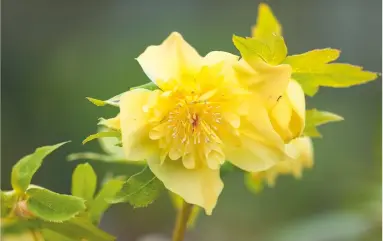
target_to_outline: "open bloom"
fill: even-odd
[[[220,166],[227,160],[238,167],[250,172],[254,172],[266,170],[285,157],[285,148],[284,143],[270,121],[265,96],[274,95],[275,91],[272,84],[262,84],[262,94],[250,92],[248,87],[238,82],[232,67],[238,60],[237,56],[224,52],[211,52],[202,58],[182,37],[179,33],[172,33],[161,45],[148,47],[137,59],[146,74],[159,88],[158,90],[137,89],[124,93],[120,100],[120,115],[109,123],[120,124],[123,149],[127,159],[134,161],[146,160],[151,170],[164,184],[168,189],[182,197],[185,201],[205,208],[207,214],[211,214],[223,187],[219,172]],[[280,78],[288,79],[290,75],[289,71],[273,75],[268,72],[273,77],[269,83],[278,83]]]
[[[311,139],[308,137],[301,137],[293,140],[288,144],[287,151],[291,153],[283,162],[279,162],[268,170],[254,173],[252,173],[252,180],[256,182],[260,182],[265,181],[270,186],[274,186],[276,179],[278,175],[291,174],[295,177],[299,179],[302,175],[303,168],[310,168],[314,165],[313,158],[313,148]]]

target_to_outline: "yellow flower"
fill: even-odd
[[[211,52],[202,58],[178,33],[173,33],[159,46],[149,46],[137,59],[146,75],[158,86],[158,90],[137,89],[124,93],[120,100],[120,124],[123,149],[127,159],[134,161],[146,160],[151,170],[164,184],[170,190],[183,198],[186,202],[203,207],[207,214],[211,213],[223,188],[219,173],[220,166],[227,160],[238,167],[250,172],[255,172],[268,169],[284,157],[285,147],[283,141],[275,131],[270,121],[264,97],[275,93],[273,85],[262,84],[262,95],[251,93],[238,82],[232,67],[238,60],[237,56],[224,52]],[[278,84],[280,78],[286,79],[286,74],[275,75],[273,80]],[[119,123],[114,120],[108,123]]]
[[[313,158],[313,148],[311,140],[309,137],[301,137],[293,140],[288,144],[286,149],[289,153],[290,158],[278,163],[269,169],[265,171],[254,173],[251,174],[251,180],[258,183],[264,181],[270,186],[274,186],[277,176],[283,174],[291,174],[297,178],[301,178],[303,169],[306,168],[310,168],[314,165]]]

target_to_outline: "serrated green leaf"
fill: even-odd
[[[81,198],[73,196],[61,194],[56,193],[38,186],[31,186],[27,189],[26,193],[28,197],[27,204],[28,211],[29,211],[35,216],[43,220],[53,222],[62,222],[68,220],[72,218],[79,213],[85,210],[85,201]]]
[[[343,117],[340,116],[333,113],[328,112],[324,111],[320,111],[316,109],[306,110],[306,123],[304,133],[305,136],[314,137],[321,137],[321,135],[317,129],[316,127],[327,123],[332,122],[342,121]]]
[[[63,142],[55,145],[49,146],[45,146],[37,148],[34,153],[28,155],[19,160],[13,167],[11,177],[12,188],[18,192],[23,193],[27,188],[30,183],[33,176],[37,170],[38,170],[42,163],[44,158],[52,152],[67,142]]]
[[[89,204],[93,199],[93,197],[96,189],[97,183],[97,178],[96,174],[91,166],[87,163],[83,164],[79,164],[74,171],[72,177],[72,195],[85,199]]]
[[[188,229],[190,229],[194,228],[197,219],[200,213],[201,209],[199,206],[195,205],[192,208],[188,221],[187,226]],[[183,200],[181,197],[174,193],[169,191],[169,195],[173,205],[176,210],[179,212],[183,205]]]
[[[244,175],[244,179],[245,185],[249,191],[256,194],[260,193],[264,188],[264,185],[261,178],[259,178],[255,177],[252,173],[245,173]]]
[[[243,58],[251,65],[255,62],[261,60],[265,62],[273,65],[277,65],[281,63],[286,57],[287,53],[287,48],[285,44],[284,40],[282,36],[273,35],[268,42],[264,42],[256,38],[245,38],[233,35],[233,42],[236,47],[240,52]]]
[[[99,221],[103,213],[108,209],[110,205],[110,204],[106,201],[112,199],[115,197],[116,193],[120,191],[124,182],[125,181],[114,179],[110,179],[112,180],[109,180],[104,184],[99,192],[96,196],[89,209],[89,213],[92,221],[100,222]]]
[[[298,72],[299,71],[292,72],[292,78],[301,83],[308,82],[315,86],[321,86],[337,88],[343,88],[361,84],[374,80],[378,77],[377,73],[367,71],[363,71],[362,67],[348,64],[338,63],[333,63],[320,66],[314,66],[310,69],[302,69]]]
[[[131,90],[138,89],[142,89],[155,90],[160,88],[155,84],[156,83],[150,82],[136,87],[132,87]]]
[[[279,22],[268,5],[264,3],[260,3],[259,6],[258,10],[258,14],[256,24],[252,29],[252,36],[253,36],[258,39],[265,41],[270,38],[274,35],[278,35],[281,36],[282,34],[282,28]]]
[[[121,93],[121,94],[115,96],[107,100],[101,100],[89,97],[86,97],[87,101],[88,100],[95,105],[101,107],[101,106],[110,105],[115,107],[119,107],[119,103],[121,96],[125,93]]]
[[[84,140],[83,140],[82,144],[86,144],[86,143],[95,139],[106,137],[120,137],[121,135],[121,133],[117,131],[109,131],[105,132],[101,132],[94,134],[93,134],[89,136]]]
[[[9,214],[16,203],[18,197],[16,192],[12,190],[13,191],[4,191],[0,190],[1,196],[1,201],[0,199],[1,205],[1,217],[5,217]]]
[[[340,52],[340,50],[328,48],[324,48],[326,49],[317,49],[306,52],[301,54],[295,55],[287,56],[284,62],[283,63],[291,65],[293,72],[299,72],[306,71],[316,66],[317,65],[323,65],[328,63],[334,61],[339,58]]]
[[[121,189],[109,203],[118,203],[127,202],[131,204],[135,208],[141,207],[145,207],[152,203],[158,197],[160,193],[163,188],[163,185],[161,181],[157,179],[149,169],[149,168],[145,167],[142,171],[138,173],[131,176],[128,180],[124,182]]]
[[[56,223],[44,222],[42,225],[43,228],[48,229],[53,232],[63,235],[71,240],[80,241],[112,241],[116,238],[95,226],[88,220],[84,218],[78,218],[78,217],[69,220],[63,223]]]
[[[339,50],[327,48],[328,49],[319,49],[310,51],[302,54],[289,56],[286,59],[283,63],[291,65],[293,72],[291,77],[300,83],[304,91],[308,96],[314,96],[320,86],[339,88],[343,88],[361,84],[374,80],[378,77],[377,73],[367,71],[363,71],[362,67],[341,63],[330,63],[338,58],[340,53]]]

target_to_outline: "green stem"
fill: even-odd
[[[173,236],[172,241],[182,241],[184,240],[184,236],[187,228],[187,224],[190,217],[191,212],[193,207],[193,205],[183,201],[181,209],[178,210],[177,218],[176,221],[173,232]]]

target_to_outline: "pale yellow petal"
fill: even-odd
[[[311,168],[313,166],[314,162],[314,153],[313,146],[311,138],[307,137],[301,137],[295,139],[291,141],[291,144],[295,146],[296,149],[299,154],[299,157],[297,158],[302,165],[307,168]]]
[[[148,164],[153,173],[163,182],[166,188],[180,196],[188,203],[197,205],[205,209],[206,213],[210,216],[215,206],[216,206],[217,200],[223,188],[223,183],[220,178],[219,170],[212,170],[208,168],[186,169],[180,160],[174,161],[167,159],[161,165],[157,158],[147,160]]]
[[[156,148],[154,141],[149,138],[149,131],[150,131],[147,112],[146,114],[143,109],[151,95],[159,93],[143,89],[136,89],[125,93],[121,98],[120,103],[120,115],[122,140],[123,148],[126,158],[133,161],[140,161],[145,159],[149,156],[155,154]]]
[[[290,102],[291,106],[293,110],[297,116],[292,116],[292,126],[290,127],[294,138],[301,135],[304,129],[305,123],[305,110],[306,112],[305,105],[305,98],[303,90],[300,85],[296,81],[292,80],[291,80],[287,88],[286,94]]]
[[[276,131],[281,135],[283,139],[287,139],[291,138],[291,134],[289,132],[289,127],[292,114],[292,108],[289,100],[286,95],[283,95],[278,101],[270,113],[271,120]]]
[[[231,162],[234,165],[246,171],[251,172],[257,172],[266,170],[273,166],[284,158],[284,154],[279,149],[272,146],[272,143],[270,146],[258,140],[255,140],[249,137],[243,136],[245,137],[241,137],[242,144],[239,147],[235,146],[228,146],[224,149],[227,160]]]
[[[217,64],[221,62],[225,62],[231,64],[233,64],[237,62],[239,58],[239,56],[234,55],[230,53],[222,51],[213,51],[209,53],[204,57],[202,62],[204,66],[209,66]]]
[[[120,118],[119,113],[116,117],[107,119],[102,119],[99,123],[99,125],[102,125],[107,127],[108,128],[115,130],[119,130],[120,128]]]
[[[149,46],[137,59],[146,75],[155,83],[159,80],[163,82],[174,80],[178,80],[183,75],[194,74],[200,70],[202,58],[195,49],[184,40],[181,34],[173,31],[168,38],[164,40],[162,44],[158,45]]]
[[[255,64],[250,65],[244,61],[240,61],[235,67],[237,77],[239,82],[245,85],[252,91],[260,95],[267,106],[270,110],[277,102],[277,101],[283,94],[286,90],[291,76],[291,66],[283,64],[282,65],[274,66],[268,64],[264,62],[260,61]]]

